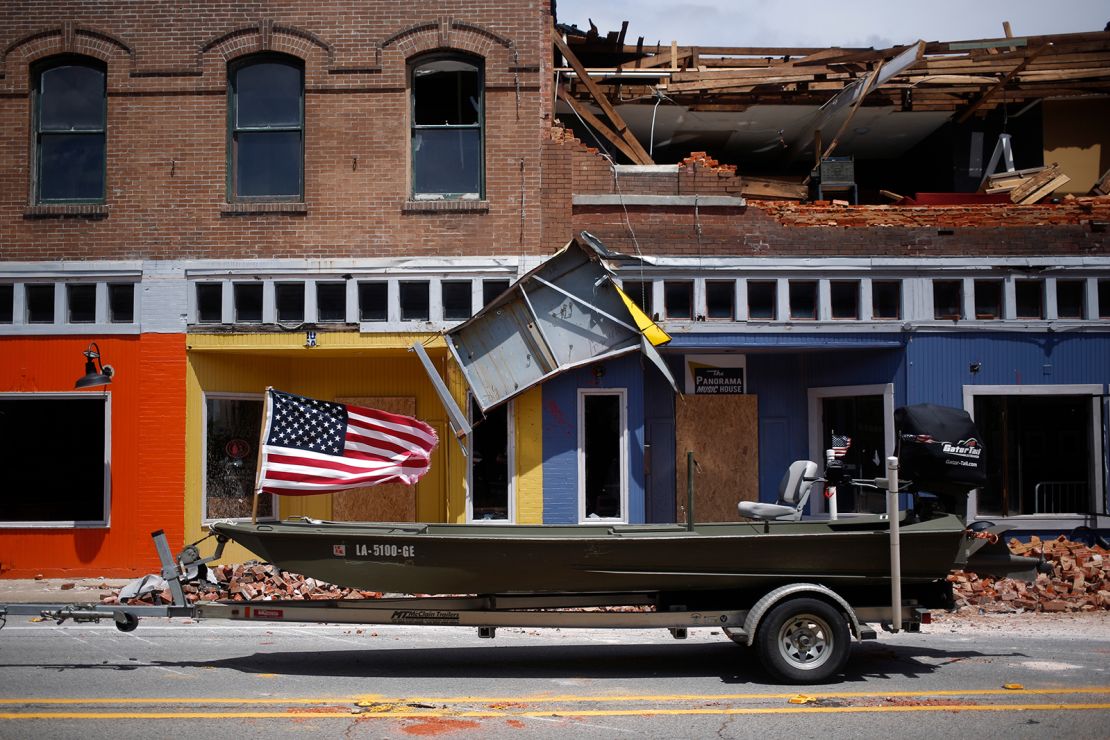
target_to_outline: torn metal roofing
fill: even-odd
[[[528,273],[469,320],[445,333],[446,344],[458,363],[477,403],[484,412],[551,378],[573,368],[617,357],[639,350],[644,352],[675,385],[657,351],[641,332],[614,283],[614,260],[621,261],[623,256],[610,252],[596,238],[584,233],[546,261]]]

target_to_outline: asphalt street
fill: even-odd
[[[480,639],[474,630],[451,627],[284,625],[145,619],[135,632],[121,634],[110,623],[60,626],[12,616],[0,634],[0,738],[85,738],[176,736],[290,737],[311,731],[321,736],[410,738],[414,736],[559,737],[566,736],[680,738],[703,737],[934,737],[983,734],[1013,738],[1065,735],[1071,739],[1107,737],[1110,724],[1110,618],[1103,616],[1077,622],[1014,617],[930,624],[922,634],[880,635],[880,639],[856,644],[842,680],[821,686],[782,686],[770,681],[747,650],[731,643],[717,629],[691,630],[689,640],[675,641],[664,631],[500,629],[494,640]]]

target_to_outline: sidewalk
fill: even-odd
[[[85,578],[83,579],[0,579],[0,604],[7,603],[98,603],[103,596],[113,595],[113,589],[117,590],[131,580],[115,578]]]

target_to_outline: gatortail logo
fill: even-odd
[[[944,442],[942,449],[944,453],[978,460],[982,453],[982,445],[976,438],[970,438],[953,443]]]

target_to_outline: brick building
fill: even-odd
[[[547,523],[675,521],[686,448],[695,447],[706,471],[698,517],[732,516],[736,497],[773,499],[780,471],[794,458],[820,455],[834,426],[855,424],[859,473],[890,446],[892,406],[921,400],[1033,417],[1064,397],[1068,414],[1051,444],[1077,443],[1082,476],[1045,471],[1036,482],[1083,483],[1051,493],[1051,516],[1030,520],[1032,529],[1104,523],[1106,508],[1105,386],[1110,360],[1110,268],[1105,231],[1110,205],[1104,197],[1028,206],[852,206],[756,200],[737,169],[683,152],[670,164],[619,166],[554,98],[563,73],[551,46],[552,10],[544,0],[498,3],[209,2],[133,4],[0,1],[0,298],[0,446],[14,478],[0,526],[0,576],[143,573],[157,564],[147,533],[164,528],[175,545],[200,539],[212,519],[248,516],[264,387],[382,407],[423,418],[440,432],[431,473],[414,488],[262,501],[262,515],[349,519]],[[681,399],[633,357],[569,371],[481,417],[441,337],[584,229],[630,257],[620,272],[627,289],[675,336],[664,352],[684,386]],[[456,445],[446,412],[410,346],[421,342],[457,401],[480,425]],[[603,483],[618,503],[602,511],[585,481],[584,459],[619,455]],[[1041,494],[1013,490],[971,513],[1033,515]],[[84,355],[115,370],[111,384],[77,390]],[[707,371],[737,380],[745,392],[705,398],[695,390]],[[594,451],[585,444],[587,429],[613,430],[622,444]],[[869,508],[863,492],[841,509]],[[652,148],[640,118],[633,133]]]

